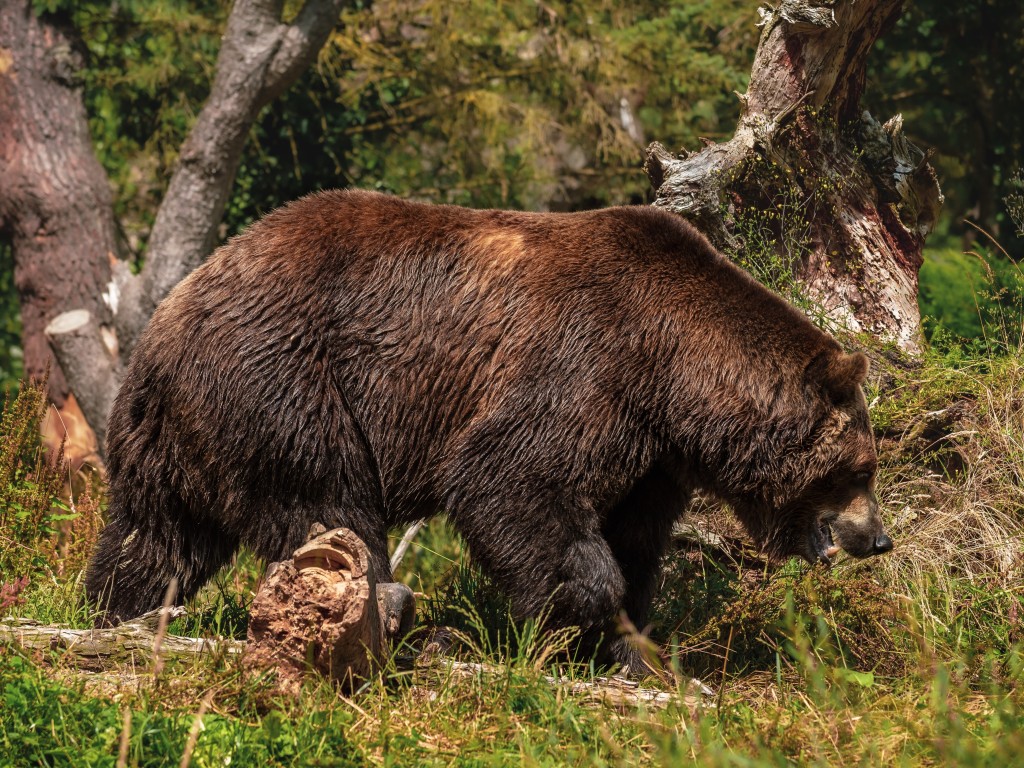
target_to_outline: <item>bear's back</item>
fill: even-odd
[[[811,325],[719,255],[698,232],[676,216],[647,206],[565,214],[542,214],[424,205],[366,191],[319,192],[271,213],[223,247],[171,293],[156,312],[135,354],[111,423],[112,473],[122,454],[148,439],[174,440],[182,478],[208,478],[211,489],[191,489],[199,498],[253,491],[297,498],[306,493],[340,493],[335,454],[346,433],[358,431],[359,453],[373,456],[378,476],[399,509],[440,504],[431,482],[467,428],[523,402],[542,410],[558,400],[566,421],[587,419],[597,401],[607,408],[663,407],[665,364],[689,344],[696,365],[708,339],[732,325],[729,334],[747,345],[779,336],[760,308],[754,324],[747,315],[751,301],[771,308],[782,326]],[[745,375],[750,361],[738,357],[710,363]],[[609,420],[627,418],[617,411],[601,416]]]

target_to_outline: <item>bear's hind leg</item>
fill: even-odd
[[[101,533],[86,572],[86,593],[91,604],[103,612],[102,621],[106,623],[119,623],[139,616],[162,605],[168,587],[172,580],[178,581],[174,604],[181,604],[196,593],[215,572],[230,559],[237,546],[237,540],[218,529],[190,521],[186,525],[180,517],[165,517],[132,523],[123,515],[114,514]]]

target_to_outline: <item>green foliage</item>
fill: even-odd
[[[428,628],[452,628],[475,646],[497,654],[514,657],[519,649],[519,638],[523,631],[511,617],[511,603],[486,576],[464,560],[439,587],[438,591],[423,605],[423,619]]]
[[[208,94],[229,4],[218,0],[177,0],[157,3],[135,0],[111,3],[100,0],[50,0],[45,5],[68,18],[81,35],[87,64],[81,73],[85,103],[96,154],[111,180],[116,214],[130,250],[140,255],[182,143]]]
[[[1020,593],[1024,468],[1021,365],[1019,272],[997,253],[936,249],[924,262],[921,303],[936,350],[913,367],[888,369],[880,351],[869,395],[884,457],[879,491],[898,547],[887,559],[821,571],[793,563],[775,572],[756,571],[707,551],[673,553],[655,613],[654,636],[674,653],[658,686],[681,690],[694,671],[722,686],[715,709],[617,712],[550,685],[544,674],[590,675],[579,667],[559,666],[568,642],[509,621],[508,602],[464,562],[462,543],[439,521],[423,530],[398,574],[431,596],[419,602],[429,623],[457,627],[464,657],[491,667],[469,677],[390,669],[349,700],[311,681],[296,701],[276,699],[227,657],[171,664],[160,682],[111,690],[110,678],[84,677],[66,657],[30,661],[5,648],[0,654],[0,755],[12,765],[114,765],[122,733],[127,733],[130,765],[177,764],[201,700],[211,695],[192,765],[541,764],[862,765],[1010,765],[1024,748]],[[624,97],[642,131],[671,145],[693,146],[698,135],[720,138],[730,133],[753,50],[752,6],[747,2],[511,3],[384,0],[350,12],[317,63],[286,96],[263,111],[250,136],[223,228],[225,237],[275,205],[319,187],[357,185],[443,201],[516,207],[576,207],[642,199],[648,185],[638,170],[642,145],[618,115]],[[228,2],[36,0],[36,8],[68,16],[81,31],[89,58],[83,81],[97,151],[113,182],[122,230],[138,255],[185,135],[208,90]],[[1009,173],[1021,114],[1005,89],[987,141],[976,141],[977,119],[949,111],[964,94],[983,103],[987,61],[1000,61],[1020,14],[1008,16],[991,48],[960,44],[975,24],[967,15],[1002,8],[999,1],[955,7],[916,4],[883,46],[874,82],[905,111],[918,141],[941,146],[950,204],[960,210]],[[54,569],[54,534],[67,510],[56,504],[61,478],[39,453],[35,421],[43,408],[41,389],[26,386],[0,421],[0,580],[21,615],[84,626],[79,571]],[[813,196],[799,197],[776,168],[750,175],[764,190],[762,203],[736,214],[748,268],[786,296],[799,291],[792,278]],[[260,566],[242,554],[171,629],[185,634],[242,636]],[[14,304],[0,312],[0,375],[17,376]],[[10,298],[10,253],[0,248],[0,290]],[[994,76],[1015,77],[1012,62]]]
[[[694,144],[698,134],[720,138],[731,132],[739,108],[732,91],[744,89],[753,43],[752,8],[747,2],[645,2],[614,6],[599,2],[551,3],[541,6],[522,0],[499,5],[482,0],[455,5],[424,0],[377,4],[372,11],[348,15],[327,56],[350,61],[351,73],[341,80],[341,104],[361,115],[351,156],[353,181],[374,180],[392,191],[463,204],[528,208],[590,206],[644,198],[648,185],[640,170],[644,133],[655,134],[669,145]],[[621,117],[624,102],[636,126],[632,133]]]
[[[810,160],[792,159],[782,164],[755,153],[721,179],[723,185],[740,193],[723,204],[721,213],[732,238],[732,246],[726,249],[727,255],[753,275],[758,281],[801,309],[820,325],[834,331],[836,324],[808,292],[799,275],[812,253],[813,223],[823,217],[830,221],[838,215],[834,201],[841,198],[846,180],[833,171],[813,168]],[[825,135],[834,134],[838,129],[833,119],[810,107],[801,107],[796,118],[820,122],[831,120],[832,124]],[[849,268],[858,269],[859,265],[851,264]]]
[[[990,354],[1004,354],[1009,349],[1017,349],[1022,345],[1021,329],[1024,325],[1024,274],[1019,267],[997,251],[979,248],[966,254],[954,248],[933,248],[926,250],[919,276],[919,303],[926,336],[941,346],[947,346],[951,343],[972,344]]]
[[[21,345],[21,330],[20,309],[17,292],[14,285],[14,272],[13,255],[9,244],[0,240],[0,391],[7,393],[15,390],[23,375],[23,353]]]
[[[798,306],[809,309],[810,302],[798,277],[800,269],[810,252],[810,217],[813,213],[814,197],[804,193],[793,181],[792,172],[756,155],[734,172],[737,180],[729,180],[730,186],[737,185],[748,190],[746,206],[726,213],[732,225],[738,247],[728,255],[764,285]]]
[[[895,28],[886,34],[869,60],[869,80],[877,85],[868,91],[866,106],[882,116],[902,112],[910,138],[920,146],[938,149],[938,156],[931,161],[937,168],[946,199],[945,214],[956,235],[974,235],[960,223],[966,216],[980,222],[985,227],[1005,238],[1008,221],[1000,202],[1012,189],[1011,180],[1024,155],[1024,91],[1021,87],[1021,62],[1024,58],[1024,20],[1018,0],[964,0],[953,4],[944,0],[921,0],[907,5]],[[1011,253],[1018,259],[1024,254],[1024,240],[1011,244]]]
[[[1009,186],[1011,190],[1004,199],[1010,218],[1014,225],[1017,237],[1024,238],[1024,174],[1019,169],[1010,180]]]
[[[249,551],[244,551],[235,556],[235,563],[221,570],[205,588],[186,605],[186,614],[175,620],[168,628],[169,633],[192,637],[224,637],[244,640],[247,634],[249,615],[257,584],[264,570]]]
[[[672,145],[692,144],[698,135],[721,137],[731,131],[739,107],[732,91],[744,89],[755,33],[752,8],[746,1],[643,3],[614,8],[601,2],[537,4],[523,0],[499,5],[482,0],[454,5],[430,0],[398,0],[350,10],[313,68],[259,116],[244,152],[221,233],[230,235],[275,206],[320,187],[359,186],[441,201],[526,208],[607,204],[643,198],[648,185],[640,169],[645,131]],[[180,146],[208,92],[228,4],[215,0],[155,4],[137,0],[119,3],[51,1],[40,6],[69,15],[82,36],[89,58],[83,77],[94,145],[116,193],[116,209],[129,245],[140,255]],[[637,127],[632,136],[620,117],[624,99]]]

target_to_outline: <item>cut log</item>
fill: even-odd
[[[250,673],[274,671],[280,692],[294,694],[308,673],[320,673],[348,690],[368,677],[389,651],[389,629],[395,633],[412,624],[412,593],[403,585],[389,585],[381,591],[380,601],[366,545],[348,529],[335,529],[315,536],[295,552],[291,560],[272,564],[253,604],[249,621],[248,642],[243,663]]]
[[[90,312],[83,308],[58,314],[46,327],[44,332],[60,365],[72,387],[77,401],[85,414],[102,414],[102,419],[89,418],[94,428],[99,449],[103,452],[106,419],[119,385],[120,367],[117,356],[116,340],[100,326]]]

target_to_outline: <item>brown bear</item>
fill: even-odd
[[[392,581],[387,552],[388,529],[443,511],[468,543],[472,559],[508,594],[519,617],[547,612],[549,624],[580,626],[587,646],[626,664],[636,660],[613,628],[622,609],[637,626],[643,626],[671,529],[697,488],[728,501],[751,534],[773,555],[828,561],[841,547],[858,558],[890,549],[872,493],[877,459],[861,386],[868,361],[860,354],[845,354],[834,340],[720,254],[687,222],[654,207],[623,207],[572,214],[541,214],[427,205],[360,190],[314,194],[270,214],[224,246],[166,297],[136,346],[107,428],[110,513],[87,573],[87,591],[116,622],[158,607],[172,576],[187,599],[243,544],[268,560],[283,559],[302,543],[312,523],[351,528],[368,544],[378,582]]]

